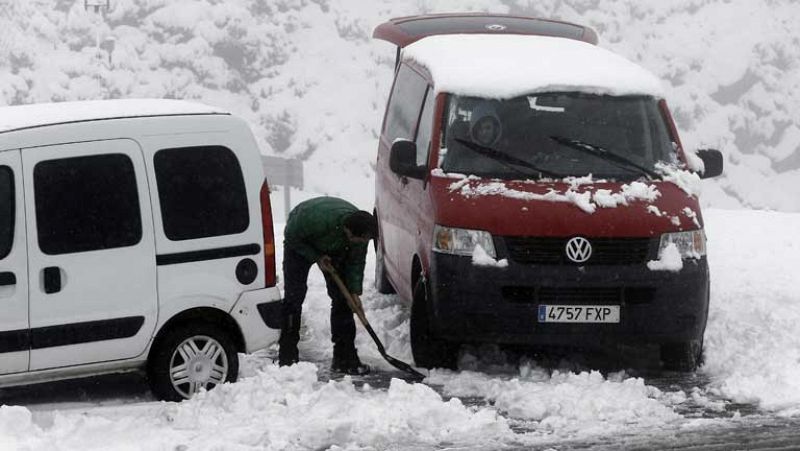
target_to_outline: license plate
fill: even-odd
[[[543,323],[620,323],[620,306],[616,305],[540,305],[538,311],[538,322]]]

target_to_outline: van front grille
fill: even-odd
[[[566,253],[566,245],[570,238],[514,237],[503,237],[510,257],[514,262],[525,264],[552,265],[619,265],[642,264],[655,257],[650,257],[650,249],[657,246],[651,238],[587,238],[592,247],[592,254],[588,261],[578,264],[568,259]]]

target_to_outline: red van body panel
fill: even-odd
[[[703,228],[697,199],[689,196],[673,183],[660,181],[651,183],[661,194],[654,202],[629,201],[629,204],[608,208],[597,207],[593,213],[586,212],[571,202],[559,202],[544,200],[526,200],[496,194],[472,196],[461,194],[461,186],[474,189],[485,183],[502,184],[517,192],[544,195],[551,191],[564,193],[571,187],[564,183],[539,183],[516,181],[493,181],[481,179],[466,181],[445,177],[432,176],[430,180],[431,203],[437,207],[434,213],[437,224],[460,228],[490,231],[493,235],[512,236],[568,237],[573,236],[612,237],[653,237],[665,233]],[[594,192],[600,189],[616,192],[621,189],[622,183],[608,182],[580,186],[575,192]],[[699,227],[682,211],[689,207],[697,216]],[[655,206],[660,211],[661,217],[648,210],[647,206]],[[673,223],[673,217],[679,218],[680,226]]]

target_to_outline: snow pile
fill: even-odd
[[[640,182],[631,182],[633,183],[623,185],[620,192],[616,193],[606,189],[599,189],[595,191],[592,197],[594,202],[599,206],[603,208],[614,208],[620,205],[628,205],[629,201],[636,200],[642,200],[648,202],[654,202],[661,194],[655,186]]]
[[[543,36],[497,35],[444,35],[425,38],[406,47],[403,52],[403,59],[413,61],[428,69],[433,79],[436,90],[460,95],[505,99],[538,92],[554,92],[577,91],[601,95],[642,95],[663,96],[663,90],[658,79],[644,69],[620,56],[600,47],[580,41]]]
[[[255,375],[202,394],[188,402],[122,406],[113,409],[71,410],[57,411],[36,417],[23,407],[0,407],[1,440],[4,449],[106,449],[111,446],[117,449],[241,449],[287,450],[368,447],[383,449],[401,443],[409,449],[442,446],[465,446],[480,443],[490,446],[514,438],[506,421],[491,409],[467,408],[457,399],[445,400],[428,386],[394,379],[387,390],[374,390],[367,386],[357,390],[349,378],[325,383],[318,382],[316,366],[307,362],[286,368],[269,365]]]
[[[698,379],[711,381],[699,388],[657,388],[643,379],[616,372],[605,376],[593,371],[548,370],[525,362],[518,368],[471,363],[462,355],[463,372],[433,371],[425,382],[433,387],[393,380],[384,388],[359,387],[347,378],[337,382],[320,382],[318,373],[330,357],[329,302],[321,275],[313,269],[309,283],[309,295],[304,306],[301,359],[318,361],[280,369],[263,354],[248,356],[242,363],[240,382],[225,385],[186,403],[142,403],[106,406],[58,406],[46,409],[0,406],[0,448],[5,449],[298,449],[357,448],[430,449],[440,447],[499,448],[503,446],[529,447],[560,440],[627,434],[674,433],[709,424],[683,416],[683,411],[697,407],[724,415],[732,402],[749,403],[785,415],[800,415],[800,272],[800,265],[795,264],[800,250],[800,215],[705,210],[712,286],[709,322],[705,342],[705,362]],[[367,315],[392,356],[411,362],[408,332],[408,312],[393,295],[380,295],[367,288],[363,297]],[[382,370],[396,371],[383,362],[365,331],[358,327],[357,343],[362,360]],[[370,286],[375,254],[369,253],[365,285]],[[278,244],[282,226],[276,225]]]
[[[673,183],[689,195],[697,197],[702,193],[702,189],[701,180],[698,174],[693,172],[678,168],[674,166],[661,163],[657,163],[656,166],[657,171],[660,172],[664,180]]]
[[[583,436],[612,434],[633,428],[661,427],[682,418],[672,409],[671,404],[684,401],[685,395],[666,394],[654,387],[646,385],[643,379],[626,377],[622,374],[611,375],[606,379],[597,371],[579,373],[556,371],[552,373],[540,368],[523,365],[515,377],[500,377],[469,371],[456,373],[440,370],[434,370],[426,382],[435,385],[441,385],[444,393],[452,396],[467,397],[482,396],[511,418],[536,422],[536,435]]]
[[[705,337],[706,357],[703,371],[712,377],[712,388],[719,394],[738,402],[755,403],[764,408],[800,416],[800,283],[800,215],[757,212],[740,212],[712,210],[704,213],[708,238],[708,256],[711,273],[711,300],[708,325]]]
[[[472,264],[476,266],[489,267],[504,268],[508,266],[508,260],[506,259],[497,260],[489,255],[480,245],[476,245],[472,255]]]
[[[647,267],[652,271],[662,271],[679,272],[683,267],[682,257],[676,243],[669,243],[667,246],[660,250],[660,252],[658,260],[654,260],[647,262]]]
[[[487,196],[502,196],[510,198],[528,201],[532,201],[537,200],[542,201],[571,203],[587,213],[594,213],[596,207],[591,201],[592,195],[589,191],[580,193],[570,189],[562,193],[552,190],[544,194],[533,193],[519,190],[508,187],[506,183],[498,181],[494,182],[485,182],[474,176],[471,176],[449,186],[449,190],[452,192],[458,191],[461,195],[466,197]]]

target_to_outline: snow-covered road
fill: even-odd
[[[137,380],[120,376],[109,384],[126,384],[101,396],[64,393],[61,388],[42,393],[30,388],[0,392],[0,402],[14,404],[0,407],[0,449],[231,449],[480,449],[510,447],[560,447],[591,443],[611,448],[686,446],[696,437],[717,437],[720,444],[738,432],[776,424],[779,430],[796,430],[800,414],[800,214],[709,210],[706,214],[712,282],[711,310],[706,337],[706,364],[694,375],[592,371],[589,363],[568,359],[543,366],[530,356],[509,364],[504,354],[493,348],[468,349],[461,358],[462,372],[433,371],[423,384],[411,384],[382,360],[366,334],[359,331],[357,342],[363,360],[382,371],[364,380],[327,380],[327,363],[330,358],[328,303],[322,277],[314,270],[305,307],[301,358],[310,362],[280,369],[271,360],[272,350],[245,357],[240,382],[220,387],[181,404],[155,402]],[[363,296],[368,316],[392,355],[411,362],[408,334],[408,312],[396,304],[394,298],[369,291]],[[59,387],[75,388],[76,384],[60,383]],[[790,434],[788,444],[800,439]]]

